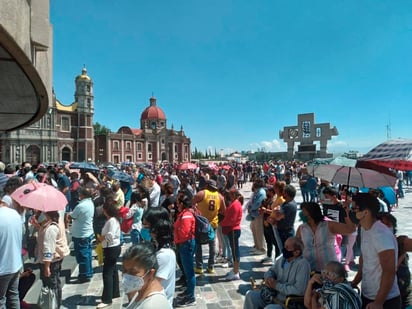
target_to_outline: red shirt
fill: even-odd
[[[195,218],[191,210],[189,209],[185,209],[179,214],[178,215],[174,224],[174,240],[175,244],[180,244],[192,239],[195,237]]]
[[[226,209],[224,218],[220,224],[222,228],[222,232],[223,234],[227,234],[231,231],[236,230],[240,230],[241,228],[240,224],[241,224],[242,217],[243,213],[242,205],[238,199],[235,200],[231,202],[231,203]]]

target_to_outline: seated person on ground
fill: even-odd
[[[325,309],[361,309],[361,298],[358,292],[352,288],[352,286],[346,281],[346,272],[343,264],[335,261],[331,261],[326,266],[325,270],[323,270],[321,274],[316,273],[311,278],[305,292],[304,301],[305,307],[309,309],[316,309],[320,308]],[[313,289],[316,284],[322,285],[320,289]]]
[[[244,309],[268,308],[275,309],[282,309],[281,305],[275,303],[283,303],[288,295],[298,295],[303,296],[310,276],[310,263],[302,257],[303,248],[303,244],[299,238],[291,237],[286,240],[285,246],[282,251],[283,256],[278,258],[273,266],[265,273],[264,278],[265,282],[261,289],[248,291],[245,298]]]

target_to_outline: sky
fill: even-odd
[[[340,131],[328,144],[328,152],[339,153],[353,150],[364,153],[388,139],[411,138],[412,100],[412,5],[411,1],[351,0],[322,1],[264,0],[153,0],[149,1],[133,0],[110,1],[106,0],[52,0],[50,15],[53,31],[53,85],[57,98],[66,106],[74,101],[74,79],[85,66],[94,83],[94,120],[116,132],[122,125],[140,129],[140,117],[153,93],[158,105],[166,114],[168,128],[182,129],[191,140],[192,150],[230,153],[234,151],[286,151],[287,146],[278,136],[283,127],[297,125],[297,114],[315,113],[315,123],[329,122]]]

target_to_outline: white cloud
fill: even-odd
[[[251,148],[254,150],[260,149],[264,148],[264,151],[269,152],[279,152],[286,151],[287,149],[286,144],[275,139],[271,141],[262,141],[258,143],[251,144]]]

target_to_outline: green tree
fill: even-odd
[[[93,124],[94,133],[95,137],[97,135],[104,135],[112,132],[111,131],[107,126],[102,125],[98,122],[97,122]]]

